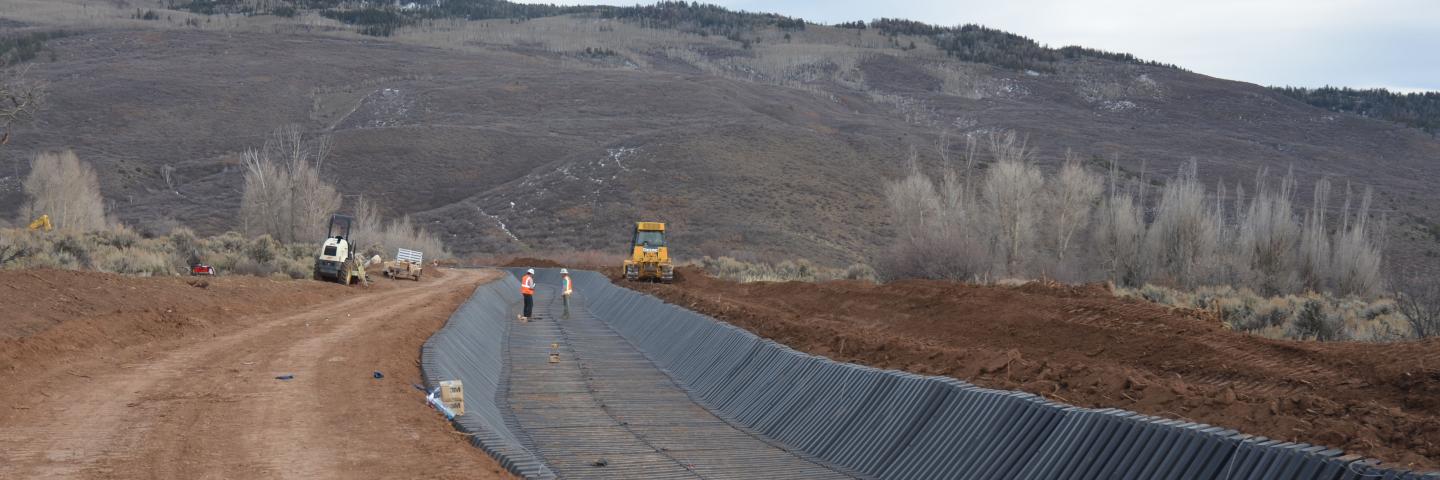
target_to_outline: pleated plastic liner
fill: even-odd
[[[1247,435],[1230,429],[1148,416],[1119,409],[1087,409],[1054,402],[1028,393],[981,388],[958,380],[846,364],[799,352],[714,319],[617,286],[598,272],[571,271],[578,300],[691,394],[692,399],[725,420],[791,449],[863,478],[892,479],[1440,479],[1440,473],[1423,474],[1381,468],[1377,462],[1343,454],[1339,449]],[[428,385],[455,378],[464,381],[467,413],[456,418],[456,425],[512,472],[530,478],[553,478],[551,470],[521,443],[521,434],[507,424],[502,382],[508,365],[503,344],[518,298],[518,281],[508,276],[481,287],[425,346],[421,360]],[[558,272],[547,269],[539,273],[537,281],[558,283]]]

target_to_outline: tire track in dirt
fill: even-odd
[[[477,478],[507,477],[493,460],[471,446],[423,403],[423,395],[409,386],[420,378],[417,363],[419,346],[479,284],[497,277],[497,271],[446,271],[445,278],[427,277],[424,283],[395,282],[365,294],[346,297],[291,313],[270,315],[232,332],[174,348],[152,359],[95,369],[46,387],[51,399],[25,405],[25,415],[0,427],[0,477],[9,478]],[[282,374],[295,375],[291,381],[276,380]],[[382,371],[384,379],[371,378],[372,371]]]
[[[1226,365],[1243,365],[1245,370],[1225,371],[1208,371],[1196,376],[1181,377],[1186,383],[1234,389],[1238,392],[1272,395],[1288,394],[1315,384],[1331,384],[1341,382],[1345,376],[1330,366],[1318,363],[1310,356],[1280,360],[1270,352],[1272,346],[1251,337],[1233,334],[1227,331],[1179,331],[1162,326],[1166,324],[1194,321],[1178,313],[1168,311],[1157,314],[1156,306],[1140,304],[1122,304],[1112,308],[1108,314],[1099,309],[1083,305],[1066,310],[1067,315],[1059,320],[1077,324],[1126,332],[1127,335],[1145,336],[1159,342],[1172,335],[1188,335],[1190,341],[1209,348],[1216,357],[1226,359]],[[1153,321],[1116,324],[1111,318],[1148,318]]]

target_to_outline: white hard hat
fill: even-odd
[[[568,274],[568,270],[564,268],[563,267],[560,271],[561,274]]]
[[[536,273],[534,272],[536,271],[532,268],[531,268],[527,270],[527,273],[532,274]]]

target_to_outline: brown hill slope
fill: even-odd
[[[1294,168],[1304,184],[1325,175],[1377,187],[1379,209],[1401,219],[1391,247],[1409,259],[1440,255],[1440,241],[1422,232],[1440,216],[1440,191],[1430,187],[1440,171],[1440,140],[1398,125],[1320,110],[1254,86],[1171,69],[1098,60],[1068,61],[1055,73],[1014,72],[876,44],[850,41],[834,28],[812,27],[789,43],[774,36],[748,51],[721,39],[565,19],[527,21],[522,33],[499,35],[505,24],[489,24],[458,43],[418,32],[383,41],[286,29],[99,28],[50,42],[57,60],[35,62],[31,73],[52,83],[52,102],[33,126],[17,131],[0,177],[0,218],[15,217],[25,154],[41,149],[72,147],[98,167],[113,212],[130,223],[163,226],[172,220],[216,231],[234,228],[239,192],[238,152],[259,145],[273,127],[294,122],[310,132],[334,134],[338,148],[326,168],[347,195],[364,195],[394,213],[414,213],[461,253],[553,248],[614,248],[625,240],[627,223],[643,216],[674,222],[676,249],[685,256],[750,252],[765,256],[803,256],[833,262],[862,260],[882,247],[889,236],[888,213],[881,200],[882,179],[898,175],[912,146],[926,166],[939,165],[933,148],[941,131],[978,135],[1009,129],[1025,132],[1050,166],[1069,148],[1086,157],[1118,157],[1127,170],[1169,173],[1181,162],[1196,157],[1204,175],[1249,183],[1258,167]],[[616,57],[594,58],[574,53],[594,41],[627,44]],[[160,171],[175,166],[175,188],[168,187]],[[567,28],[595,35],[570,40]]]

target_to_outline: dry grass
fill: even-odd
[[[206,263],[216,268],[218,274],[227,275],[233,274],[265,276],[281,275],[297,279],[311,277],[315,252],[313,246],[302,244],[282,244],[266,236],[248,239],[234,232],[207,238],[195,236],[189,229],[180,228],[163,237],[146,238],[122,226],[104,230],[79,233],[71,231],[40,232],[17,229],[0,229],[0,269],[51,268],[75,270],[90,270],[140,276],[164,276],[187,275],[191,264]]]
[[[758,282],[812,282],[838,280],[843,279],[877,282],[877,272],[867,265],[860,263],[853,264],[846,268],[834,268],[818,265],[806,259],[786,260],[775,264],[763,262],[746,262],[727,257],[712,258],[707,256],[701,260],[701,267],[710,275],[720,278],[743,283]]]
[[[1142,299],[1163,305],[1207,311],[1229,328],[1270,338],[1283,339],[1332,341],[1343,340],[1372,341],[1392,341],[1417,337],[1396,306],[1395,300],[1389,297],[1370,300],[1353,297],[1337,297],[1312,292],[1272,297],[1264,297],[1247,288],[1219,287],[1202,287],[1189,292],[1148,284],[1141,287],[1116,289],[1117,296]]]

